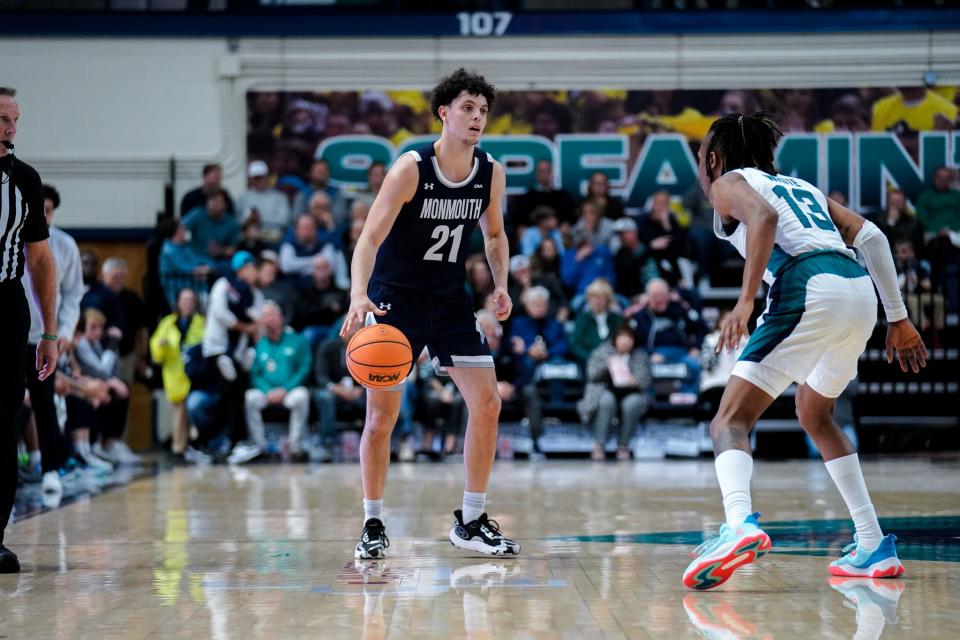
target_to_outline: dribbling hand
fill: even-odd
[[[351,335],[355,330],[364,326],[367,312],[371,312],[378,316],[385,316],[388,311],[377,308],[367,295],[362,295],[351,299],[350,307],[345,317],[339,334],[341,338],[345,338]]]
[[[899,361],[901,371],[908,372],[908,363],[911,370],[915,373],[919,373],[920,368],[926,367],[927,350],[917,330],[909,319],[905,319],[888,324],[886,341],[887,359],[888,363],[893,363],[894,353]]]
[[[495,304],[494,314],[497,320],[502,322],[508,318],[512,311],[512,301],[506,289],[502,287],[496,287],[492,294],[492,298]]]

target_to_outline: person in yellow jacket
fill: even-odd
[[[205,323],[204,317],[197,312],[197,295],[192,289],[184,288],[178,293],[175,312],[163,317],[150,340],[150,351],[153,362],[162,366],[162,376],[165,393],[173,408],[172,443],[173,454],[180,455],[186,453],[189,437],[189,424],[185,401],[190,389],[190,381],[185,372],[182,351],[201,342],[203,338]]]

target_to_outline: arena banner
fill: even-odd
[[[955,87],[944,88],[753,91],[628,92],[622,91],[503,92],[498,95],[480,146],[506,167],[508,194],[522,193],[533,184],[537,161],[551,160],[556,184],[577,196],[584,194],[589,176],[600,170],[609,177],[612,189],[630,207],[643,209],[652,193],[664,189],[680,199],[696,188],[697,150],[711,123],[721,114],[762,108],[772,113],[785,133],[776,155],[779,171],[814,182],[825,192],[840,192],[856,208],[867,210],[883,207],[888,188],[899,187],[914,201],[938,166],[960,166],[960,133],[956,130],[960,97]],[[400,155],[436,140],[439,127],[431,115],[428,94],[414,91],[381,92],[251,93],[248,97],[248,157],[267,160],[278,180],[294,186],[303,179],[312,158],[329,161],[332,180],[350,189],[364,186],[367,167],[373,162],[391,163]]]

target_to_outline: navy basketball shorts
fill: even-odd
[[[368,296],[374,304],[387,313],[382,316],[374,316],[376,322],[392,325],[404,333],[411,345],[415,362],[425,346],[438,375],[448,375],[448,368],[494,368],[494,362],[481,327],[475,316],[470,298],[465,290],[447,294],[427,294],[390,286],[372,279],[368,287]]]

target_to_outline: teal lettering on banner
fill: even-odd
[[[819,136],[815,134],[793,134],[782,138],[775,156],[775,165],[781,174],[800,178],[814,184],[819,184]]]
[[[534,185],[536,163],[542,160],[548,160],[553,164],[555,172],[558,164],[554,144],[546,137],[530,135],[499,135],[484,137],[480,146],[505,168],[507,194],[522,194]]]
[[[650,196],[657,191],[665,190],[674,196],[682,197],[697,181],[697,164],[691,152],[687,140],[680,134],[658,134],[648,136],[640,152],[631,176],[624,190],[626,205],[633,207],[644,207]]]
[[[632,167],[629,162],[629,138],[620,134],[562,134],[553,141],[540,136],[526,135],[487,136],[480,147],[505,166],[508,194],[521,194],[533,185],[536,163],[542,159],[553,162],[555,183],[578,198],[583,195],[590,175],[599,170],[609,176],[613,193],[621,194],[627,206],[642,209],[654,192],[663,188],[677,198],[684,195],[697,181],[697,163],[686,139],[679,134],[652,134],[647,137]],[[826,193],[835,190],[846,193],[852,209],[875,209],[884,206],[887,185],[896,185],[914,202],[939,165],[960,166],[960,132],[925,132],[919,135],[918,165],[894,134],[887,132],[869,132],[854,134],[838,132],[822,136],[807,133],[784,135],[775,157],[779,171],[811,182]],[[409,150],[420,148],[437,140],[437,135],[417,136],[409,139],[395,149],[387,139],[377,136],[347,135],[324,140],[315,155],[330,162],[332,180],[339,185],[365,186],[367,169],[373,161],[390,162]]]
[[[363,186],[367,184],[366,172],[372,162],[378,161],[390,164],[393,158],[393,147],[387,139],[378,136],[356,135],[346,135],[327,139],[319,145],[315,154],[315,158],[327,160],[330,166],[331,180],[338,184],[349,184]]]
[[[606,174],[613,191],[624,183],[628,148],[628,138],[621,134],[564,134],[556,136],[555,142],[560,160],[559,174],[559,186],[578,198],[586,194],[586,189],[590,176],[599,171]]]

